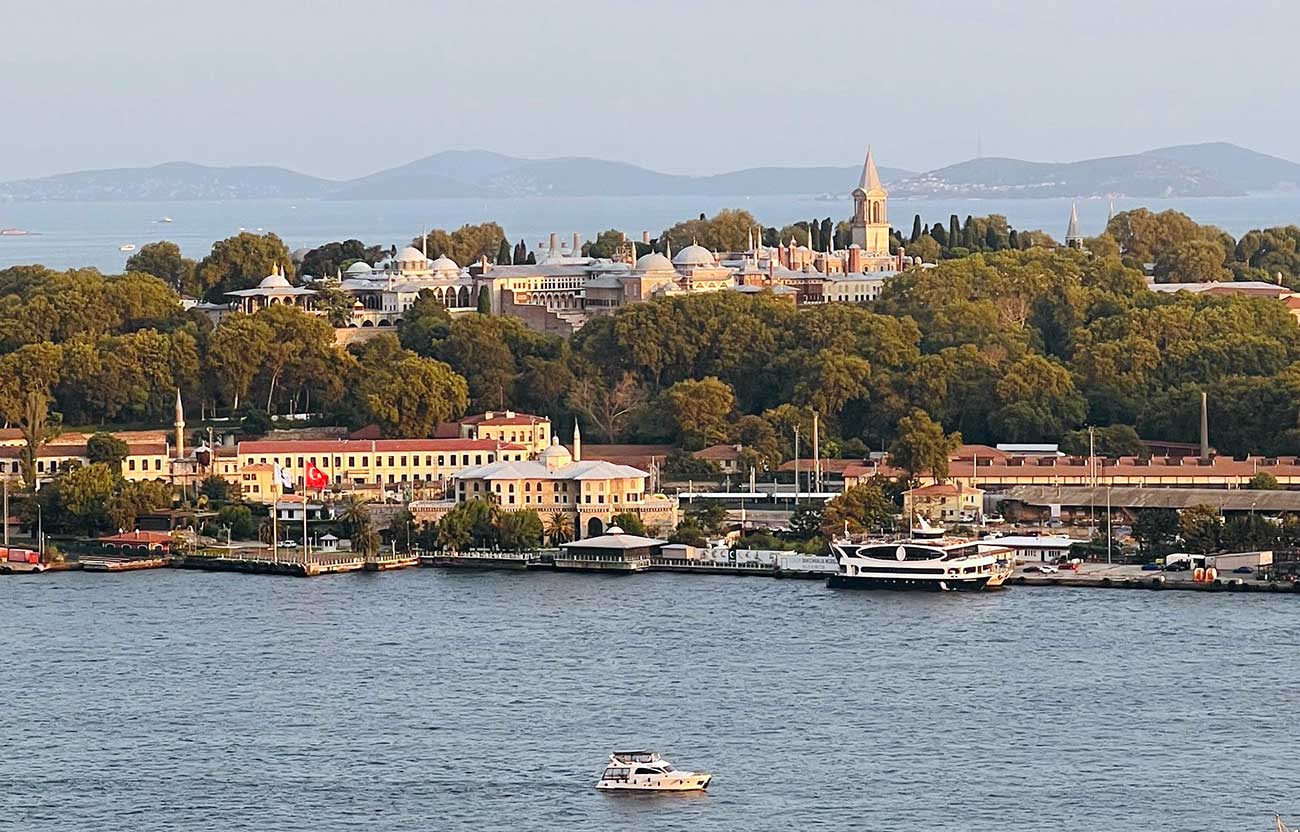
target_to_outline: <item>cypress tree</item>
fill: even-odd
[[[999,250],[1000,246],[1000,240],[994,226],[991,224],[987,226],[985,234],[985,245],[988,250],[993,251]]]
[[[947,235],[942,224],[936,222],[929,233],[939,245],[942,250],[948,248]]]
[[[823,242],[825,251],[829,252],[835,250],[834,229],[831,218],[827,217],[822,220],[821,227],[821,238]]]
[[[909,242],[914,243],[922,236],[922,221],[919,213],[914,216],[914,220],[911,235]]]
[[[487,285],[480,287],[477,299],[477,311],[481,314],[491,314],[490,294]]]
[[[1012,249],[1018,249],[1021,247],[1017,231],[1014,228],[1009,231],[1009,247]]]
[[[820,241],[820,227],[818,221],[814,220],[808,223],[809,237],[809,248],[814,251],[821,250]]]
[[[513,261],[512,259],[511,248],[507,240],[504,237],[501,241],[496,261],[498,265],[512,265]]]
[[[965,219],[962,234],[962,245],[968,249],[973,250],[977,249],[972,227],[973,219],[969,214]]]
[[[525,262],[528,265],[535,265],[537,264],[535,253],[530,251],[527,255]]]
[[[961,243],[962,238],[961,235],[959,217],[955,214],[950,215],[948,235],[949,243],[951,247],[958,247]]]

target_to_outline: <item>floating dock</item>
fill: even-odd
[[[214,555],[198,554],[173,557],[172,565],[179,568],[213,571],[223,571],[307,577],[361,571],[366,568],[366,561],[361,555],[350,553],[315,553],[308,555],[297,553],[284,553],[276,555],[269,555],[253,549],[246,557],[229,554]]]
[[[116,572],[164,568],[171,565],[171,557],[139,558],[112,556],[84,556],[79,558],[80,567],[85,571],[108,572]]]
[[[1241,578],[1219,578],[1213,581],[1196,581],[1157,574],[1148,577],[1128,576],[1108,576],[1061,574],[1044,575],[1040,574],[1020,574],[1007,579],[1008,585],[1120,589],[1171,590],[1176,591],[1286,593],[1300,595],[1300,582],[1269,580],[1248,580]]]

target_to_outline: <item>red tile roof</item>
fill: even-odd
[[[693,452],[692,456],[697,459],[721,461],[733,461],[738,459],[740,454],[740,447],[733,444],[718,444]]]
[[[449,439],[332,440],[257,440],[241,442],[238,447],[240,455],[267,454],[307,454],[415,452],[490,451],[501,450],[522,451],[527,449],[521,445],[492,440],[455,438]]]
[[[466,417],[461,420],[461,424],[474,425],[509,426],[515,425],[520,426],[545,423],[550,421],[547,417],[515,412],[508,416],[505,411],[489,411],[489,412]]]
[[[102,543],[117,544],[140,543],[151,545],[162,544],[170,544],[171,538],[170,533],[149,531],[134,531],[98,537],[98,542]]]
[[[87,457],[87,448],[84,444],[48,444],[41,447],[38,452],[38,458],[50,458]],[[164,443],[129,443],[128,448],[128,456],[142,456],[147,455],[162,456],[168,454],[168,446]],[[0,446],[0,458],[18,458],[22,446],[12,445],[10,446]]]

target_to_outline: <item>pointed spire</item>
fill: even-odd
[[[672,259],[671,244],[671,240],[665,236],[665,256],[670,260]]]
[[[883,188],[882,186],[874,160],[873,153],[869,145],[862,174],[859,185],[859,189],[866,191]]]
[[[755,250],[754,245],[754,240],[753,231],[752,227],[748,229],[747,240],[747,251],[752,252]]]
[[[1072,202],[1070,216],[1066,234],[1066,242],[1073,240],[1082,238],[1079,232],[1079,224],[1077,212],[1077,203]]]

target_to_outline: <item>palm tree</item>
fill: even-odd
[[[267,544],[274,544],[273,537],[274,527],[272,519],[268,517],[260,521],[258,529],[258,536],[260,541]]]
[[[547,517],[546,524],[546,535],[552,545],[558,545],[569,541],[572,535],[572,524],[568,517],[562,512],[554,512]]]
[[[367,520],[352,532],[351,540],[353,551],[369,558],[378,553],[381,545],[380,537]]]
[[[364,497],[359,494],[352,493],[345,496],[342,500],[337,515],[339,520],[354,534],[363,527],[369,525],[370,515],[368,505]]]

